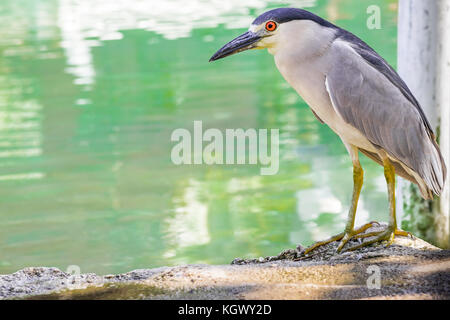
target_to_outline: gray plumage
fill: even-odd
[[[323,241],[318,242],[305,249],[304,254],[308,254],[316,248],[328,243],[340,240],[337,250],[339,253],[351,239],[373,226],[373,222],[355,229],[355,220],[358,201],[363,182],[364,173],[359,160],[359,151],[383,166],[387,185],[389,205],[389,224],[385,230],[371,234],[374,238],[352,247],[348,250],[354,250],[373,243],[386,240],[391,244],[396,236],[407,236],[408,232],[398,229],[396,215],[395,190],[395,173],[417,184],[424,199],[431,199],[433,194],[440,195],[443,189],[446,175],[446,167],[438,146],[432,129],[420,105],[405,83],[390,65],[370,47],[355,35],[305,10],[289,8],[281,8],[266,12],[255,19],[248,31],[225,45],[212,56],[210,62],[250,49],[265,48],[273,55],[276,66],[285,79],[309,105],[314,115],[338,134],[348,151],[353,164],[353,187],[352,200],[344,232]]]
[[[399,82],[399,78],[395,71],[376,54],[372,53],[382,64],[368,64],[366,59],[361,55],[358,46],[354,52],[347,52],[351,50],[346,46],[335,45],[332,49],[333,62],[334,66],[326,76],[326,82],[333,105],[346,122],[352,125],[364,134],[373,145],[384,150],[390,155],[414,171],[426,182],[428,189],[422,190],[422,195],[427,199],[432,197],[431,190],[439,196],[443,188],[446,170],[441,154],[434,140],[434,135],[426,118],[416,99],[412,95],[403,81]],[[417,180],[400,166],[396,165],[397,173],[407,179],[418,184]],[[366,150],[361,150],[367,155],[381,164],[381,160],[377,155]],[[355,59],[357,54],[360,58]]]
[[[445,182],[446,168],[432,129],[420,105],[406,84],[392,67],[368,45],[355,35],[306,10],[291,8],[278,8],[264,13],[255,19],[249,31],[225,45],[209,61],[213,61],[246,50],[256,48],[268,48],[269,52],[274,55],[276,64],[282,75],[310,106],[313,113],[321,122],[329,125],[341,138],[348,149],[353,146],[378,163],[383,165],[382,155],[381,151],[386,153],[395,169],[395,173],[419,185],[423,198],[428,199],[441,194]],[[279,30],[264,30],[264,24],[269,21],[276,23]]]

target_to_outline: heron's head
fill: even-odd
[[[309,37],[321,37],[317,34],[317,30],[324,29],[336,28],[334,25],[312,13],[305,10],[293,8],[279,8],[265,12],[255,19],[251,25],[248,31],[229,42],[220,49],[211,57],[209,61],[213,61],[250,49],[261,49],[268,48],[270,53],[274,53],[281,47],[291,44],[297,43],[302,40],[302,35],[306,35]]]

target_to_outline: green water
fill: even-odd
[[[313,1],[235,1],[137,1],[2,0],[0,4],[0,273],[10,273],[27,266],[54,266],[64,270],[70,265],[78,265],[82,272],[117,273],[135,269],[189,263],[229,263],[233,258],[273,255],[299,244],[307,245],[343,230],[352,188],[351,162],[339,138],[326,126],[319,123],[306,105],[279,75],[272,58],[265,50],[247,52],[209,64],[208,58],[226,42],[244,31],[255,16],[269,8],[280,6],[302,6],[356,33],[395,65],[396,53],[396,1],[357,0]],[[204,128],[270,128],[280,129],[280,170],[275,176],[261,176],[257,165],[174,165],[170,159],[172,131],[178,128],[193,129],[193,120],[202,120]],[[381,168],[363,157],[366,175],[356,223],[387,219],[386,189]],[[381,8],[381,30],[368,30],[366,8],[373,3]]]

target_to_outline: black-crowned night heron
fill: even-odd
[[[213,55],[209,61],[214,61],[245,50],[266,48],[274,57],[276,66],[286,80],[308,104],[319,121],[328,125],[341,139],[350,154],[353,164],[353,175],[354,185],[352,199],[345,231],[327,240],[316,243],[307,249],[305,254],[326,243],[340,240],[338,251],[342,250],[346,243],[353,238],[371,237],[371,239],[348,249],[353,250],[385,239],[391,243],[396,235],[408,236],[408,233],[397,228],[395,205],[395,173],[404,178],[418,185],[423,198],[431,199],[433,194],[440,195],[445,182],[446,168],[432,129],[421,107],[405,83],[388,63],[363,41],[351,33],[307,11],[293,8],[279,8],[264,13],[254,20],[248,31],[228,43]],[[359,151],[383,166],[388,189],[390,217],[388,227],[378,232],[361,234],[372,226],[373,222],[356,229],[354,225],[358,199],[363,183],[363,170],[359,161]]]

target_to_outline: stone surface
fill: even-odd
[[[235,259],[231,265],[212,266],[208,265],[191,265],[135,270],[124,274],[100,276],[93,274],[70,275],[55,268],[27,268],[9,275],[0,275],[0,299],[450,299],[450,251],[439,249],[415,237],[397,237],[393,245],[386,247],[381,244],[339,254],[335,252],[338,243],[334,242],[313,251],[310,256],[304,256],[302,247],[286,250],[276,256],[251,259]],[[379,273],[379,284],[374,278]],[[354,241],[347,246],[358,243]]]

